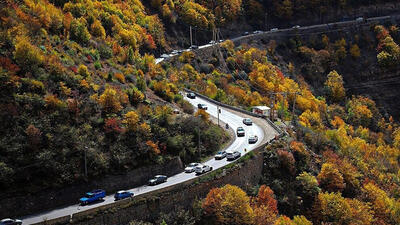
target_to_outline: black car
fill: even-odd
[[[195,99],[196,97],[195,93],[191,92],[189,93],[187,93],[187,97],[191,99]]]
[[[198,109],[208,110],[206,109],[208,109],[207,105],[203,104],[198,104]]]
[[[0,225],[21,225],[22,223],[22,221],[17,219],[13,219],[7,218],[5,219],[3,219],[0,221]]]
[[[163,175],[156,175],[154,178],[149,180],[149,185],[156,185],[167,181],[167,176]]]

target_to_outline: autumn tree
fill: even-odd
[[[79,43],[83,44],[87,44],[89,41],[91,37],[91,36],[87,28],[87,21],[83,18],[81,17],[80,19],[76,19],[72,20],[71,25],[70,31],[70,35],[71,39]]]
[[[19,66],[26,71],[31,71],[37,69],[43,62],[44,58],[42,54],[39,49],[35,46],[31,44],[31,43],[27,37],[18,37],[16,40],[14,55],[14,57]]]
[[[195,116],[201,118],[204,122],[208,122],[209,120],[210,115],[204,110],[203,109],[199,109],[195,114]]]
[[[104,39],[106,36],[105,30],[100,21],[99,20],[95,20],[92,24],[91,27],[91,31],[94,36],[99,37],[102,39]]]
[[[221,188],[215,188],[211,189],[204,201],[202,207],[206,215],[210,216],[215,218],[218,223],[223,224],[253,224],[253,211],[250,206],[250,202],[249,198],[243,190],[236,186],[230,185],[228,184]]]
[[[253,199],[252,208],[253,206],[254,216],[254,224],[259,225],[268,225],[273,224],[276,219],[276,218],[278,211],[277,206],[277,202],[274,198],[274,193],[268,186],[264,185],[263,185],[259,188],[258,195]]]
[[[317,177],[317,178],[322,189],[327,190],[325,191],[331,192],[342,191],[345,187],[346,183],[345,185],[342,174],[339,171],[334,164],[328,163],[324,163],[320,172]]]
[[[109,113],[118,112],[122,109],[122,106],[120,102],[120,97],[115,89],[108,87],[99,98],[99,102],[105,112]]]
[[[341,75],[340,75],[334,70],[328,74],[327,79],[325,83],[325,88],[327,92],[329,97],[335,102],[339,102],[344,99],[345,95],[346,97],[345,90],[343,84],[343,80]]]
[[[124,119],[123,123],[126,124],[128,131],[136,131],[139,125],[139,115],[134,111],[129,111],[129,112],[125,114],[125,121]]]

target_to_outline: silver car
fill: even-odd
[[[238,159],[236,158],[240,158],[241,154],[240,152],[236,151],[232,152],[227,153],[227,157],[226,155],[228,161]]]
[[[220,151],[215,155],[215,159],[218,160],[225,158],[227,153],[225,152],[227,151]]]
[[[191,173],[194,172],[196,167],[201,164],[197,163],[191,163],[185,168],[185,172],[187,173]]]
[[[207,165],[199,164],[197,167],[196,165],[195,172],[198,176],[199,175],[207,172],[212,171],[213,168]]]
[[[257,142],[258,140],[258,136],[256,135],[250,135],[248,141],[249,144],[253,144]]]
[[[250,126],[252,125],[252,120],[249,118],[244,118],[243,121],[244,124]]]

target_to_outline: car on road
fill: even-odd
[[[252,120],[249,118],[244,118],[243,120],[243,124],[250,126],[252,125]]]
[[[176,51],[179,53],[177,54],[179,54],[184,52],[184,50],[180,49]]]
[[[269,31],[274,32],[278,31],[278,28],[273,28]]]
[[[123,191],[119,191],[114,195],[115,201],[127,198],[135,196],[134,195],[134,193],[129,191],[127,191],[121,190]]]
[[[174,50],[170,53],[174,55],[175,55],[179,53],[178,50]]]
[[[22,221],[17,219],[5,218],[7,219],[3,219],[0,221],[0,225],[21,225],[22,223]]]
[[[241,137],[245,136],[245,131],[243,127],[238,127],[236,131],[238,137]]]
[[[364,22],[364,18],[362,17],[358,17],[357,19],[356,17],[356,22],[360,23],[363,22]]]
[[[247,31],[243,33],[243,36],[249,35],[249,31],[248,33]]]
[[[212,40],[208,43],[210,44],[212,45],[217,43],[215,42],[217,41]]]
[[[192,45],[191,47],[190,45],[190,49],[198,49],[200,47],[196,45]]]
[[[225,40],[221,39],[217,41],[220,43],[225,42],[223,41]]]
[[[198,106],[198,109],[207,110],[208,109],[207,105],[203,104],[199,103],[201,104],[196,105]]]
[[[88,192],[87,192],[85,196],[79,199],[81,205],[85,205],[96,201],[102,200],[106,195],[106,194],[105,190],[99,189],[95,190],[92,191]]]
[[[228,152],[226,158],[227,156],[227,160],[229,161],[234,160],[241,157],[241,153],[237,151],[233,151],[235,152]]]
[[[164,53],[164,54],[161,55],[160,58],[169,58],[171,56],[169,55]]]
[[[221,151],[220,151],[215,155],[215,159],[217,160],[220,160],[226,157],[227,154],[225,150]]]
[[[200,164],[199,165],[195,167],[195,171],[196,175],[198,175],[208,172],[212,171],[213,167],[207,166],[209,165]]]
[[[258,34],[263,32],[259,30],[258,30],[257,30],[252,33],[254,34]]]
[[[191,99],[195,99],[196,97],[195,93],[191,92],[189,92],[188,94],[187,92],[187,97]]]
[[[185,170],[185,173],[190,173],[194,172],[196,167],[201,164],[199,163],[191,163],[185,168],[184,172]]]
[[[156,175],[154,178],[150,179],[148,183],[150,184],[148,185],[156,185],[167,181],[167,176],[163,175]]]
[[[248,141],[249,144],[253,144],[257,142],[258,140],[258,136],[256,135],[250,135]]]
[[[296,25],[291,28],[293,29],[298,29],[302,26],[298,25]]]

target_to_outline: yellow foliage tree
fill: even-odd
[[[342,76],[338,74],[334,69],[333,71],[332,71],[328,74],[327,79],[325,83],[325,88],[327,89],[329,96],[332,100],[336,102],[340,102],[345,96],[345,89],[344,89]]]
[[[211,189],[203,203],[202,207],[207,215],[215,217],[219,224],[253,224],[253,211],[250,206],[250,202],[249,198],[243,190],[236,186],[230,185],[228,184],[221,188],[217,188]]]
[[[111,113],[119,112],[122,108],[120,101],[120,97],[115,89],[108,87],[99,98],[99,102],[101,105],[104,111]]]
[[[129,111],[129,112],[125,114],[125,118],[123,122],[125,124],[126,124],[128,132],[129,131],[136,131],[139,125],[138,126],[139,120],[139,115],[134,111]]]

